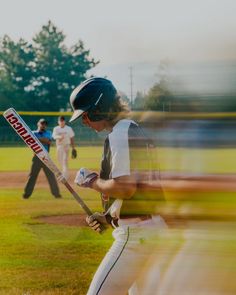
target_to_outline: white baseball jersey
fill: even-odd
[[[112,131],[107,137],[104,144],[104,151],[101,166],[100,177],[105,180],[134,174],[138,185],[135,193],[130,200],[115,199],[110,196],[102,197],[103,206],[105,211],[109,210],[111,217],[118,218],[124,215],[133,215],[154,214],[157,208],[153,205],[157,205],[159,201],[164,201],[164,196],[161,188],[153,190],[150,186],[147,190],[147,183],[152,180],[158,180],[158,176],[152,168],[153,164],[152,163],[153,160],[151,156],[153,147],[152,141],[147,138],[139,125],[134,121],[127,119],[122,119],[114,126]]]
[[[62,129],[60,126],[56,126],[53,130],[53,134],[52,135],[55,140],[57,145],[70,145],[71,139],[75,135],[73,129],[69,126],[65,125]]]

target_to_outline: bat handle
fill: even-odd
[[[84,211],[88,216],[91,216],[93,213],[92,212],[87,206],[84,202],[74,190],[66,180],[63,180],[62,182],[71,193],[75,199],[80,205]],[[102,234],[104,233],[106,229],[104,225],[102,224],[100,224],[100,232],[98,233]]]
[[[64,181],[63,183],[66,187],[71,193],[75,199],[80,205],[87,215],[91,216],[93,214],[92,212],[84,202],[74,190],[67,181]]]
[[[102,224],[100,224],[100,228],[99,226],[100,230],[99,234],[103,234],[106,230],[106,227]]]

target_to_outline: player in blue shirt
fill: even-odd
[[[52,195],[56,198],[61,198],[61,197],[58,185],[56,179],[54,175],[46,165],[42,162],[39,159],[35,154],[32,160],[32,164],[31,169],[28,180],[25,187],[23,197],[24,199],[28,199],[31,195],[34,189],[35,184],[39,173],[41,169],[43,169],[49,183]],[[48,152],[49,152],[52,139],[52,134],[51,132],[46,130],[47,126],[47,121],[44,119],[40,119],[37,124],[38,128],[37,130],[33,132]]]

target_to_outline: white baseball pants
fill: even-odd
[[[69,153],[70,145],[58,145],[57,148],[57,155],[58,161],[61,167],[63,176],[64,176],[67,180],[69,176],[68,167],[68,163]]]
[[[149,220],[133,223],[128,220],[120,220],[119,222],[120,226],[113,231],[113,236],[115,240],[112,246],[101,263],[95,274],[89,289],[87,295],[127,295],[148,294],[143,290],[139,290],[138,279],[144,275],[146,275],[148,270],[147,268],[148,262],[152,257],[153,253],[155,253],[155,241],[160,233],[167,227],[164,221],[159,215],[154,218]],[[155,293],[158,282],[158,268],[154,277],[155,282],[151,282],[153,290],[150,291],[150,286],[148,286],[149,292]]]

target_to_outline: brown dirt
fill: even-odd
[[[27,180],[29,173],[28,171],[16,171],[12,172],[11,170],[10,172],[6,171],[8,172],[0,172],[0,187],[3,188],[24,188],[24,186]],[[36,184],[36,187],[45,188],[49,187],[49,185],[45,175],[43,171],[41,170],[38,177]],[[73,181],[76,171],[70,171],[70,181]]]
[[[0,175],[0,187],[3,188],[15,188],[24,187],[25,184],[27,180],[29,172],[26,172],[18,171],[16,172],[1,172]],[[37,180],[36,186],[37,185],[39,185],[41,187],[46,187],[48,184],[45,176],[41,171]]]
[[[202,177],[190,178],[182,178],[170,177],[167,175],[163,175],[162,182],[163,188],[169,191],[181,191],[179,192],[188,191],[219,191],[217,192],[223,191],[223,192],[227,191],[236,192],[236,175],[217,175],[219,176],[203,175]],[[0,188],[21,188],[23,189],[28,177],[29,172],[21,171],[15,172],[0,172]],[[36,187],[45,188],[49,188],[48,182],[45,175],[41,169],[36,183]],[[76,171],[71,170],[70,175],[69,182],[73,182],[76,172]]]
[[[76,226],[80,227],[83,226],[87,226],[87,224],[85,220],[86,216],[85,214],[79,214],[75,215],[68,215],[50,216],[44,216],[36,218],[39,221],[45,223],[57,225]]]

